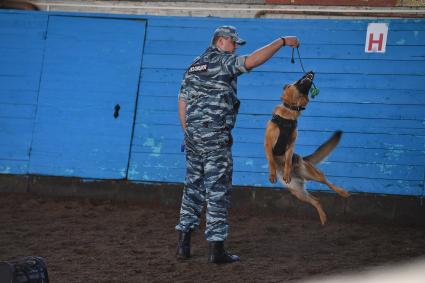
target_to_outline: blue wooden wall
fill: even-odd
[[[48,16],[41,13],[26,13],[17,15],[12,13],[0,13],[0,20],[0,173],[23,174],[28,173],[28,168],[33,129],[37,106],[37,100],[44,52],[45,38]]]
[[[60,15],[50,15],[49,19],[45,46],[45,55],[39,93],[37,114],[32,144],[29,173],[36,174],[70,176],[105,179],[119,179],[126,178],[140,72],[146,22],[133,19],[109,19],[89,17],[75,17]],[[119,106],[118,117],[114,116],[117,104]]]
[[[177,95],[184,70],[194,57],[207,48],[216,25],[234,24],[248,44],[238,50],[238,54],[247,54],[282,35],[297,35],[301,40],[300,50],[304,66],[316,71],[316,84],[322,92],[311,102],[300,120],[296,151],[303,155],[311,152],[337,129],[344,130],[344,135],[340,145],[321,166],[331,181],[351,191],[424,196],[425,152],[425,20],[401,19],[349,20],[291,20],[129,16],[20,12],[0,12],[0,51],[9,55],[0,57],[0,173],[41,174],[90,178],[125,178],[137,182],[184,182],[184,154],[180,152],[182,136],[177,117]],[[290,64],[290,48],[284,48],[264,65],[240,77],[238,95],[242,102],[234,135],[234,185],[269,186],[267,164],[263,151],[264,126],[279,98],[283,84],[296,80],[302,74],[299,62]],[[386,54],[365,54],[364,47],[368,22],[385,22],[390,24]],[[112,117],[114,104],[121,104],[122,110],[118,119]],[[311,182],[309,189],[326,190],[323,186]]]

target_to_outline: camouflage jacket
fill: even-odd
[[[186,138],[189,138],[191,142],[206,149],[213,149],[217,146],[221,146],[229,143],[230,138],[230,131],[234,127],[240,103],[237,97],[237,77],[247,71],[244,65],[246,56],[238,56],[233,53],[223,51],[214,46],[210,46],[201,56],[197,57],[185,72],[180,91],[179,98],[187,103],[186,116]]]

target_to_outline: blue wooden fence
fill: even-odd
[[[146,22],[127,19],[107,19],[88,17],[71,17],[50,15],[48,23],[43,71],[41,78],[37,112],[30,159],[29,173],[36,174],[75,176],[90,178],[109,178],[118,179],[126,177],[139,79]],[[115,118],[115,107],[119,107],[117,115]]]
[[[39,13],[23,13],[18,15],[11,13],[0,13],[0,20],[0,141],[0,171],[3,173],[24,174],[28,173],[28,168],[30,151],[39,89],[39,82],[43,60],[46,26],[47,28],[47,15]]]
[[[304,66],[316,71],[316,84],[321,90],[320,95],[312,101],[300,120],[296,151],[303,155],[311,152],[337,129],[344,130],[344,135],[340,145],[321,166],[331,181],[351,191],[420,196],[424,194],[425,152],[425,20],[403,19],[341,20],[292,20],[167,17],[2,11],[0,15],[0,70],[0,174],[39,174],[104,179],[128,179],[135,182],[184,182],[184,155],[180,151],[182,136],[177,117],[177,95],[184,70],[193,58],[207,48],[216,25],[233,24],[248,43],[237,51],[246,55],[282,35],[297,35],[302,41],[300,50]],[[242,103],[234,135],[234,185],[269,186],[267,164],[263,151],[264,126],[279,98],[283,85],[296,79],[302,74],[299,62],[290,64],[291,49],[283,48],[266,64],[240,77],[238,95]],[[390,26],[385,54],[364,53],[367,24],[371,22],[385,22]],[[322,185],[311,183],[309,189],[326,190]],[[114,117],[117,104],[120,108],[118,118]]]

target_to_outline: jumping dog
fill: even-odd
[[[291,84],[285,85],[281,96],[282,104],[277,105],[272,113],[272,118],[267,124],[265,132],[265,140],[264,144],[265,152],[269,165],[269,181],[274,184],[278,177],[286,185],[291,193],[300,200],[309,203],[315,207],[319,215],[322,225],[325,224],[327,217],[320,203],[318,198],[308,193],[305,187],[305,181],[311,180],[325,184],[331,189],[343,197],[348,197],[349,193],[343,189],[329,182],[324,175],[324,173],[314,166],[324,160],[338,144],[342,135],[342,131],[337,131],[312,154],[305,157],[302,157],[294,153],[294,147],[297,136],[297,120],[301,113],[305,108],[309,102],[308,93],[312,85],[314,77],[314,73],[310,71],[297,81]]]

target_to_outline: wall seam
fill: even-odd
[[[39,99],[41,88],[41,84],[43,76],[45,60],[45,57],[47,45],[47,37],[50,19],[50,15],[47,15],[47,20],[46,27],[44,35],[44,45],[43,49],[41,65],[41,69],[39,79],[37,94],[36,105],[34,116],[34,122],[31,135],[30,145],[28,155],[28,161],[27,174],[30,174],[30,168],[32,152],[32,148],[34,139],[34,135],[36,126],[37,117],[39,106]]]
[[[138,114],[138,112],[139,94],[141,85],[142,77],[141,79],[142,74],[143,64],[145,45],[146,47],[146,43],[148,28],[148,21],[147,19],[143,19],[145,22],[145,31],[143,45],[141,52],[141,59],[139,72],[138,77],[138,83],[136,93],[134,108],[133,112],[134,112],[132,127],[130,138],[130,143],[128,156],[128,160],[126,169],[125,178],[128,179],[129,172],[131,160],[133,145],[134,136],[135,132],[135,127]]]

